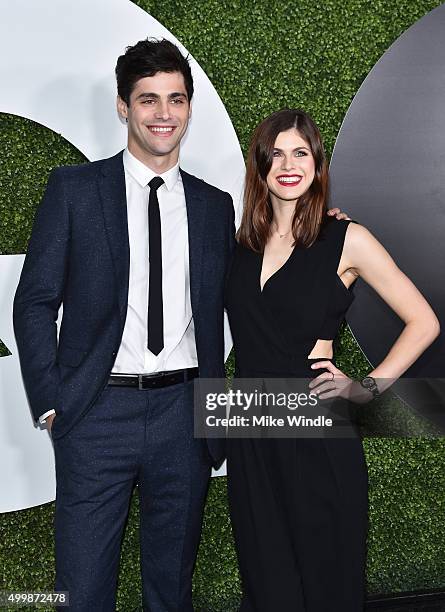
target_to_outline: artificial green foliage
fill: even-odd
[[[10,354],[10,352],[1,340],[0,341],[0,357],[2,357],[6,356]]]
[[[443,439],[395,439],[389,440],[374,438],[364,440],[369,474],[370,498],[368,548],[368,581],[371,592],[388,592],[445,587],[445,556],[444,552],[445,532],[445,472],[444,468],[445,446]]]
[[[136,0],[135,4],[148,11],[174,34],[200,64],[216,88],[232,120],[244,151],[247,146],[253,129],[259,121],[272,112],[284,107],[300,107],[309,112],[319,125],[328,151],[332,151],[335,140],[348,107],[364,78],[388,47],[411,25],[442,2],[430,0],[314,0],[212,0],[172,2],[168,0]]]
[[[362,352],[357,345],[351,331],[346,324],[343,324],[340,330],[340,333],[336,341],[335,348],[335,360],[337,367],[346,373],[352,378],[357,379],[362,378],[373,369]]]
[[[0,515],[0,590],[31,591],[44,591],[51,590],[54,582],[53,522],[54,504],[47,504],[30,509]],[[14,607],[14,610],[28,610],[31,608],[21,607]]]
[[[237,569],[237,565],[227,505],[226,478],[212,478],[207,501],[201,543],[194,578],[194,602],[197,609],[203,612],[227,612],[238,609],[240,596],[240,584]]]
[[[0,150],[2,154],[2,162],[0,166],[0,255],[25,253],[35,212],[43,194],[49,172],[54,167],[67,164],[81,163],[86,161],[85,157],[72,145],[66,141],[59,135],[36,123],[12,115],[0,114]]]
[[[308,0],[273,2],[262,0],[210,0],[173,2],[169,0],[137,0],[136,4],[146,10],[171,31],[186,47],[209,76],[226,106],[245,153],[253,127],[263,118],[279,108],[299,106],[310,112],[321,128],[327,151],[331,153],[343,118],[354,95],[369,71],[394,40],[413,23],[441,2],[430,0],[394,0],[390,2],[357,0],[328,0],[319,3]],[[374,593],[445,587],[445,469],[445,444],[443,439],[394,439],[368,438],[364,442],[369,471],[370,495],[370,528],[368,542],[368,591]],[[83,156],[60,136],[30,121],[0,114],[0,144],[2,155],[0,170],[0,255],[25,252],[35,210],[44,188],[49,170],[54,166],[83,162]],[[195,608],[201,612],[233,612],[239,606],[240,586],[226,500],[226,478],[211,481],[205,514],[202,539],[194,579]],[[0,588],[51,590],[54,581],[53,531],[54,503],[0,516]],[[118,594],[118,610],[125,612],[140,609],[138,522],[139,505],[135,493],[124,538]],[[342,332],[337,350],[337,365],[353,377],[363,376],[371,368],[346,327]],[[227,375],[233,375],[233,356],[227,364]],[[0,356],[8,353],[0,342]]]

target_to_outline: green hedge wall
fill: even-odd
[[[191,52],[211,79],[226,106],[245,153],[252,128],[267,114],[284,106],[300,106],[310,112],[321,128],[327,149],[330,153],[343,118],[355,93],[368,72],[393,41],[413,23],[441,3],[424,0],[394,0],[390,2],[357,0],[285,0],[275,3],[264,0],[205,0],[159,1],[137,0],[137,4],[165,25]],[[374,438],[365,440],[370,482],[370,528],[368,546],[368,591],[377,593],[445,587],[445,473],[444,469],[445,445],[444,440],[419,438],[391,440]],[[41,196],[49,170],[54,166],[82,162],[83,156],[58,135],[27,120],[0,114],[0,254],[25,253],[35,210]],[[28,510],[5,514],[0,517],[0,588],[21,589],[51,589],[54,577],[53,539],[53,503]],[[203,534],[194,581],[195,608],[209,612],[229,612],[238,608],[240,588],[226,502],[226,478],[218,478],[211,483],[204,521]],[[140,590],[138,548],[138,502],[134,496],[123,547],[117,609],[125,612],[140,609]],[[367,372],[368,365],[348,329],[343,329],[338,353],[340,365],[351,375],[358,376]],[[7,355],[7,349],[0,342],[0,355]]]

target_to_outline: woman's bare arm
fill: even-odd
[[[348,270],[362,277],[380,296],[405,323],[404,329],[384,359],[371,374],[374,378],[393,380],[398,378],[411,366],[440,333],[439,321],[428,303],[412,282],[397,266],[389,254],[373,235],[363,226],[351,223],[348,227],[342,256],[338,272],[341,277]]]

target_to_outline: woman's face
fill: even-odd
[[[296,200],[308,190],[315,176],[315,161],[309,145],[294,127],[278,134],[274,145],[272,166],[267,177],[267,184],[271,197],[275,196],[278,200],[287,202]]]

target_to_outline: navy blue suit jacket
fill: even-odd
[[[83,165],[57,168],[50,175],[45,195],[36,216],[26,258],[14,302],[14,325],[24,381],[32,412],[36,420],[48,410],[54,409],[57,415],[51,432],[55,439],[64,436],[90,408],[106,384],[120,345],[127,311],[129,268],[129,251],[125,181],[122,157],[120,153],[114,157]],[[181,170],[187,208],[190,266],[191,299],[200,377],[224,378],[223,329],[223,297],[224,279],[234,244],[234,212],[230,195]],[[224,446],[220,440],[207,440],[215,466],[223,460]],[[63,303],[63,312],[59,340],[56,331],[57,312]]]

